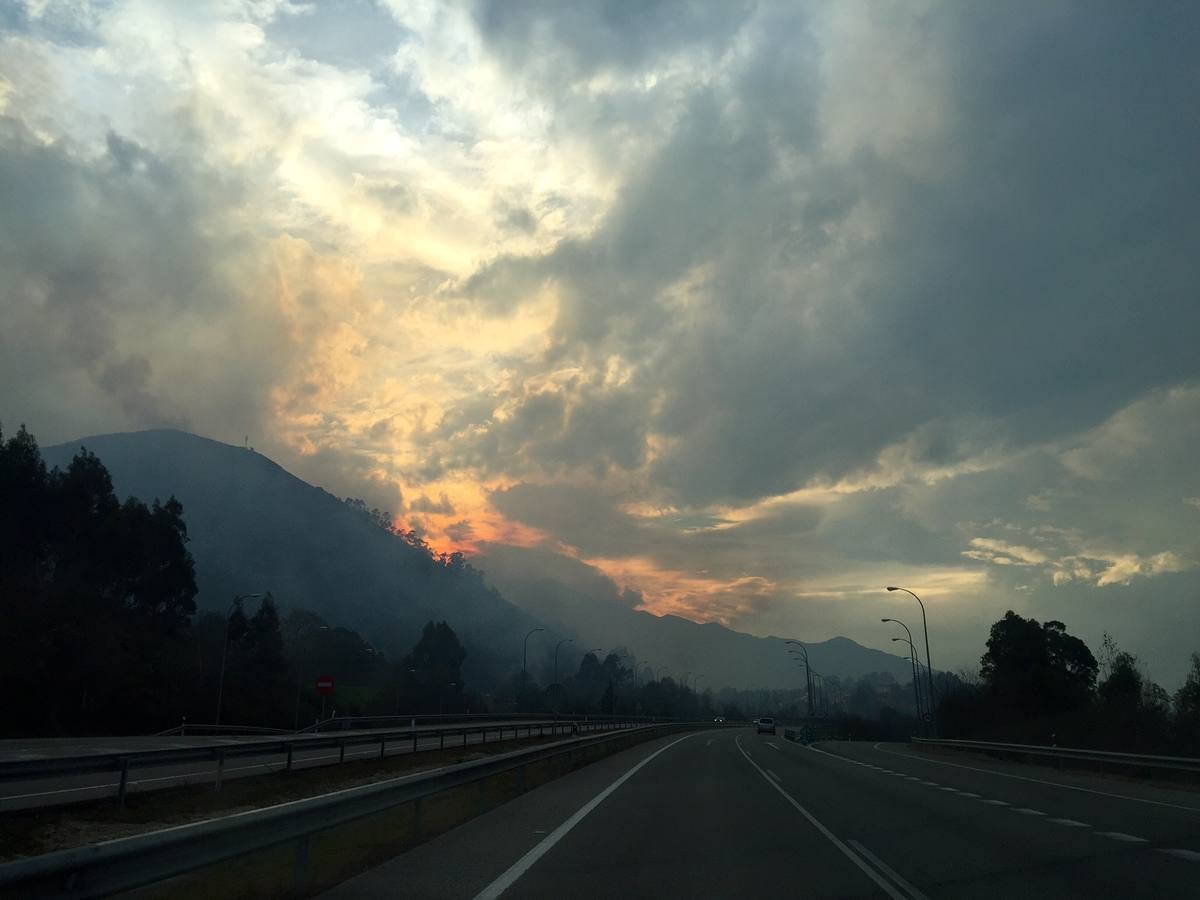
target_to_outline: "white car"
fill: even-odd
[[[757,732],[759,734],[768,733],[772,735],[776,735],[776,729],[775,720],[770,717],[763,717],[756,720]]]

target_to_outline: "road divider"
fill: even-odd
[[[706,723],[682,723],[667,725],[644,725],[561,741],[265,808],[7,863],[0,866],[0,897],[41,898],[92,898],[155,885],[172,897],[218,897],[303,895],[335,883],[562,773],[650,738],[712,726]]]

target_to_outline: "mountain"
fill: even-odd
[[[784,638],[752,636],[714,623],[699,624],[673,615],[657,616],[630,606],[641,598],[622,591],[600,571],[577,560],[541,549],[491,545],[477,562],[494,586],[537,619],[575,636],[582,648],[599,645],[606,649],[622,647],[656,669],[664,668],[677,678],[687,672],[703,674],[702,686],[744,688],[802,686],[804,670],[793,661]],[[824,641],[805,643],[813,670],[827,676],[856,677],[875,672],[889,673],[902,683],[912,680],[908,658],[865,647],[843,636]]]
[[[442,566],[427,553],[382,529],[368,514],[301,480],[256,452],[172,429],[93,436],[42,449],[47,466],[65,467],[82,445],[97,455],[109,470],[118,496],[133,495],[147,502],[174,495],[183,505],[191,552],[196,564],[199,607],[224,611],[235,594],[271,591],[283,608],[302,607],[319,613],[333,624],[355,629],[391,656],[409,651],[428,619],[447,619],[468,645],[470,669],[477,678],[486,670],[510,671],[519,666],[520,641],[532,624],[529,614],[511,605],[468,566]]]
[[[96,454],[109,470],[118,494],[150,501],[174,495],[183,504],[191,551],[196,563],[199,607],[224,611],[234,594],[271,591],[283,608],[311,608],[333,624],[352,628],[392,656],[407,652],[428,619],[446,619],[469,648],[467,676],[476,684],[519,669],[524,632],[540,625],[547,630],[529,641],[529,672],[544,685],[553,679],[553,648],[562,638],[575,638],[560,653],[560,672],[572,671],[588,648],[624,649],[678,677],[687,672],[704,674],[703,687],[799,687],[803,678],[781,638],[759,638],[712,623],[700,624],[674,616],[659,617],[631,608],[630,596],[595,568],[551,551],[494,545],[472,566],[446,566],[377,525],[369,515],[293,475],[259,453],[174,429],[92,436],[42,449],[47,465],[65,467],[82,445]],[[814,670],[827,675],[850,676],[887,671],[903,682],[910,678],[907,661],[840,637],[807,645]]]

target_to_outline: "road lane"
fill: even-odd
[[[502,897],[741,897],[782,889],[803,897],[973,898],[1002,897],[1193,897],[1200,877],[1200,829],[1195,811],[1016,781],[991,772],[941,771],[919,759],[896,758],[870,745],[831,743],[812,749],[736,729],[700,734],[671,746],[661,740],[621,753],[541,787],[329,892],[328,897],[343,900],[383,896],[476,898],[535,847],[623,776],[629,775],[507,885]],[[631,775],[629,770],[655,752],[660,753]],[[1160,788],[1146,790],[1165,804]]]
[[[1136,833],[1115,827],[1123,812],[1105,806],[1125,802],[1013,780],[1003,780],[992,774],[956,770],[953,779],[932,773],[917,760],[894,759],[864,744],[826,744],[811,748],[788,744],[784,760],[771,753],[772,766],[782,775],[784,788],[806,798],[804,803],[846,839],[858,841],[882,857],[931,897],[1003,897],[1017,895],[1036,897],[1191,897],[1200,869],[1183,858],[1159,852],[1164,849],[1192,849],[1199,841],[1193,812],[1141,804],[1142,827],[1169,838],[1167,843],[1111,837],[1118,834],[1136,837]]]
[[[1043,817],[1060,825],[1069,820],[1083,823],[1101,833],[1114,835],[1116,841],[1200,850],[1200,793],[1184,788],[1127,779],[1115,780],[1088,773],[1057,771],[1051,768],[1008,763],[977,758],[926,754],[903,745],[852,743],[828,744],[814,748],[864,765],[893,770],[934,784],[939,789],[978,793],[982,799],[1002,800],[1019,814]]]
[[[326,893],[325,900],[363,900],[376,897],[484,898],[521,859],[586,807],[589,811],[499,894],[507,898],[616,897],[633,898],[755,897],[783,885],[798,889],[802,896],[855,897],[897,897],[882,888],[768,788],[739,750],[734,737],[747,731],[733,728],[648,743],[600,761],[540,787]],[[603,793],[603,800],[588,808]]]

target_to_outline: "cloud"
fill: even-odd
[[[1048,559],[1043,552],[1029,547],[1012,544],[999,540],[983,538],[973,538],[970,542],[972,549],[963,552],[963,556],[1000,565],[1036,566],[1046,563]]]
[[[1200,562],[1194,538],[1200,383],[1192,337],[1200,329],[1196,122],[1190,115],[1200,64],[1190,40],[1199,13],[1186,5],[1152,17],[1120,5],[1067,2],[1014,12],[1009,6],[744,3],[337,2],[325,4],[235,3],[171,10],[151,4],[23,4],[0,13],[0,308],[0,414],[29,423],[44,441],[173,422],[225,440],[251,442],[311,481],[402,514],[439,548],[543,547],[607,578],[604,601],[782,631],[813,627],[865,638],[880,585],[904,577],[934,597],[961,662],[977,659],[979,636],[1015,596],[1027,613],[1118,623],[1146,645],[1185,659],[1187,576]],[[1169,648],[1121,603],[1147,605],[1176,631]]]

